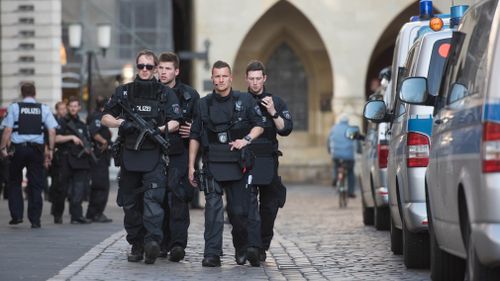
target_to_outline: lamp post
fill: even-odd
[[[82,43],[83,27],[80,23],[69,24],[68,30],[69,34],[69,44],[71,48],[82,54],[86,54],[87,60],[87,89],[88,93],[87,102],[87,111],[89,115],[90,113],[92,94],[92,63],[93,57],[97,55],[99,51],[104,57],[108,48],[109,48],[111,39],[111,24],[97,24],[97,41],[99,50],[95,50],[90,48],[82,48]],[[83,81],[83,66],[80,69],[80,100],[83,95],[82,79]],[[83,55],[82,57],[82,66],[83,64]]]

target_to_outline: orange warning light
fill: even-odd
[[[437,17],[433,17],[429,22],[429,27],[434,31],[440,31],[443,27],[444,23],[442,19]]]

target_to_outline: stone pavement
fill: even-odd
[[[203,268],[200,263],[203,256],[203,210],[192,210],[188,247],[185,260],[179,263],[174,263],[164,259],[158,259],[154,265],[146,265],[142,263],[130,263],[125,260],[129,247],[124,238],[124,231],[117,232],[102,242],[49,280],[219,280],[353,280],[429,280],[429,270],[407,270],[404,266],[401,256],[393,256],[390,250],[389,233],[376,231],[373,227],[364,227],[362,223],[360,199],[350,200],[348,209],[339,209],[335,192],[330,187],[297,185],[288,187],[288,198],[284,209],[280,210],[274,238],[267,261],[259,268],[236,265],[230,233],[230,225],[225,224],[223,264],[221,268]]]

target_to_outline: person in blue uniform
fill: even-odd
[[[11,157],[11,161],[9,171],[10,175],[8,184],[9,206],[11,217],[9,224],[15,225],[23,222],[24,203],[21,184],[23,176],[22,170],[27,167],[27,176],[28,184],[27,188],[28,202],[28,218],[31,223],[31,228],[40,228],[43,203],[42,195],[43,187],[43,166],[45,158],[52,159],[52,155],[55,143],[55,129],[58,125],[48,106],[39,103],[35,100],[36,92],[35,84],[30,83],[23,83],[21,87],[22,102],[16,102],[11,104],[8,109],[8,114],[1,124],[5,127],[0,144],[0,150],[2,157]],[[48,134],[48,149],[44,151],[44,126],[47,130]]]

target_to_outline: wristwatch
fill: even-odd
[[[250,135],[246,135],[243,139],[245,140],[250,144],[252,140],[252,137]]]
[[[272,115],[273,120],[274,119],[277,119],[279,116],[279,114],[276,110],[275,114]]]

